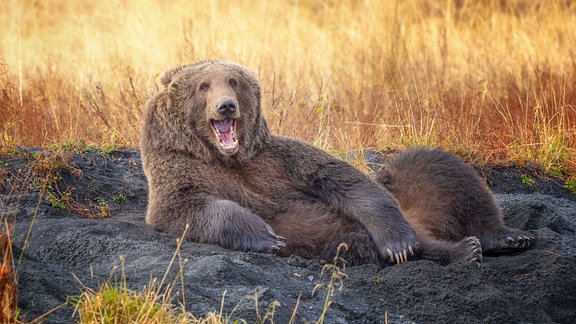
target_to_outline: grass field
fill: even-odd
[[[575,167],[576,116],[576,4],[571,1],[543,0],[484,0],[480,1],[422,0],[354,1],[350,0],[298,1],[158,1],[105,0],[96,2],[11,0],[0,3],[0,24],[5,27],[0,35],[0,128],[2,146],[42,146],[67,143],[137,145],[143,105],[147,97],[157,89],[156,77],[169,67],[202,59],[220,59],[236,61],[255,71],[262,81],[264,112],[274,132],[304,139],[326,149],[347,150],[363,147],[398,148],[416,144],[440,145],[476,161],[531,161],[550,169],[571,169]]]

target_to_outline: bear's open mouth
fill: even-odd
[[[221,150],[227,153],[233,153],[237,149],[238,145],[236,130],[236,126],[237,124],[236,119],[230,118],[226,118],[222,120],[210,120],[210,124],[213,131],[217,140],[217,143],[220,149]]]

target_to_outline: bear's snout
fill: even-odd
[[[238,104],[235,99],[229,98],[226,98],[222,99],[216,103],[216,111],[220,114],[224,116],[231,117],[235,114],[238,108]]]

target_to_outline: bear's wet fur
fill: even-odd
[[[443,262],[463,262],[478,263],[482,257],[479,242],[475,237],[466,237],[457,242],[432,241],[427,234],[421,238],[403,215],[394,197],[381,185],[349,164],[311,145],[295,139],[271,134],[261,111],[261,90],[257,78],[242,65],[221,61],[203,61],[167,71],[160,79],[166,88],[152,96],[147,103],[140,142],[144,169],[149,185],[149,197],[146,219],[147,223],[159,230],[180,235],[189,224],[187,238],[197,242],[215,244],[235,250],[274,253],[284,256],[293,254],[308,258],[331,260],[342,241],[351,246],[344,256],[350,264],[399,262],[408,260],[413,255]]]

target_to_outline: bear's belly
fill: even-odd
[[[286,247],[281,248],[278,254],[284,256],[288,256],[293,254],[301,256],[305,258],[321,258],[327,246],[338,237],[345,233],[349,232],[351,228],[355,228],[359,225],[344,217],[335,214],[326,207],[318,203],[299,203],[276,215],[267,221],[273,229],[275,233],[286,238]]]

